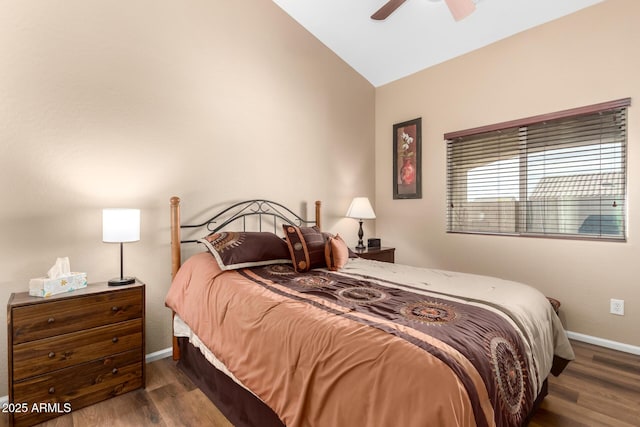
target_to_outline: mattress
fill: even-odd
[[[424,425],[426,421],[440,425],[519,425],[526,419],[556,360],[573,360],[573,353],[558,317],[545,297],[529,286],[496,278],[355,259],[337,273],[320,269],[299,275],[286,265],[267,266],[222,272],[207,252],[187,259],[175,278],[165,302],[178,314],[175,327],[176,335],[185,336],[218,368],[267,404],[286,425]]]

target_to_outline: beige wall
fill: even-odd
[[[353,195],[373,196],[374,88],[268,0],[213,0],[116,2],[104,0],[12,0],[0,4],[0,256],[0,301],[7,301],[11,292],[26,291],[29,279],[44,274],[58,256],[69,256],[74,270],[87,272],[90,281],[106,280],[119,274],[118,246],[101,242],[101,209],[105,207],[137,207],[142,209],[141,241],[125,245],[125,274],[137,275],[147,283],[147,353],[170,347],[170,313],[163,304],[170,281],[169,226],[169,197],[182,196],[184,221],[199,218],[205,208],[219,202],[257,197],[276,199],[295,207],[321,199],[325,207],[323,218],[326,230],[339,231],[353,244],[358,224],[343,217]],[[0,396],[6,394],[6,329],[0,329]]]
[[[405,263],[491,275],[526,282],[561,300],[563,317],[567,328],[571,331],[638,346],[640,342],[640,250],[638,246],[640,237],[640,162],[640,111],[637,102],[640,98],[640,59],[638,43],[640,39],[640,2],[633,0],[610,0],[572,15],[522,33],[482,49],[376,89],[376,232],[387,243],[397,246],[397,261]],[[446,234],[446,152],[443,136],[445,132],[465,129],[632,96],[628,120],[628,242],[619,243]],[[419,200],[392,200],[391,186],[392,168],[391,125],[419,116],[423,118],[423,198]],[[622,317],[608,314],[610,298],[624,299],[626,314]]]
[[[376,90],[272,3],[258,0],[165,2],[152,1],[122,2],[91,0],[13,1],[0,5],[0,255],[0,301],[7,301],[11,292],[26,291],[29,278],[44,274],[57,256],[70,256],[73,269],[87,272],[91,281],[105,280],[118,274],[118,246],[101,243],[101,208],[126,206],[142,208],[142,241],[125,246],[125,271],[147,281],[147,353],[170,346],[170,316],[162,303],[169,285],[168,197],[182,196],[184,221],[201,217],[206,205],[252,197],[269,197],[295,206],[323,199],[325,228],[342,233],[353,245],[356,225],[343,216],[353,195],[369,195],[376,203],[376,234],[387,244],[396,246],[399,262],[487,274],[524,281],[562,300],[565,320],[570,330],[639,346],[640,302],[638,237],[640,176],[636,163],[640,115],[632,104],[629,113],[629,241],[623,244],[445,234],[445,149],[442,133],[619,98],[640,96],[640,59],[635,41],[640,39],[640,4],[634,0],[612,0],[385,86]],[[391,124],[423,116],[423,198],[419,200],[391,200]],[[0,396],[6,392],[6,331],[0,329]],[[620,318],[607,314],[609,297],[626,299],[626,315]],[[375,131],[375,152],[370,150]]]

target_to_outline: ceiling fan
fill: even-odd
[[[473,0],[444,0],[455,20],[458,21],[470,15],[475,9],[475,4]],[[371,19],[378,20],[384,20],[407,0],[390,0],[371,16]]]

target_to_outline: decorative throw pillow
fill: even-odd
[[[291,259],[296,272],[306,272],[313,268],[324,267],[326,266],[324,253],[326,237],[316,226],[312,227],[301,227],[283,224],[283,228]]]
[[[334,237],[330,236],[327,240],[325,246],[325,259],[328,270],[336,271],[343,267],[349,261],[349,248],[339,234]]]
[[[561,305],[561,302],[555,298],[547,297],[551,305],[556,313],[557,314],[559,313],[559,309]]]
[[[273,233],[267,232],[218,232],[198,240],[206,246],[208,250],[214,257],[222,270],[229,270],[264,265],[283,263],[291,263],[286,242]]]

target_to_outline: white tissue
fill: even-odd
[[[62,277],[70,275],[70,262],[68,257],[58,257],[55,264],[48,270],[47,277],[53,279]]]

